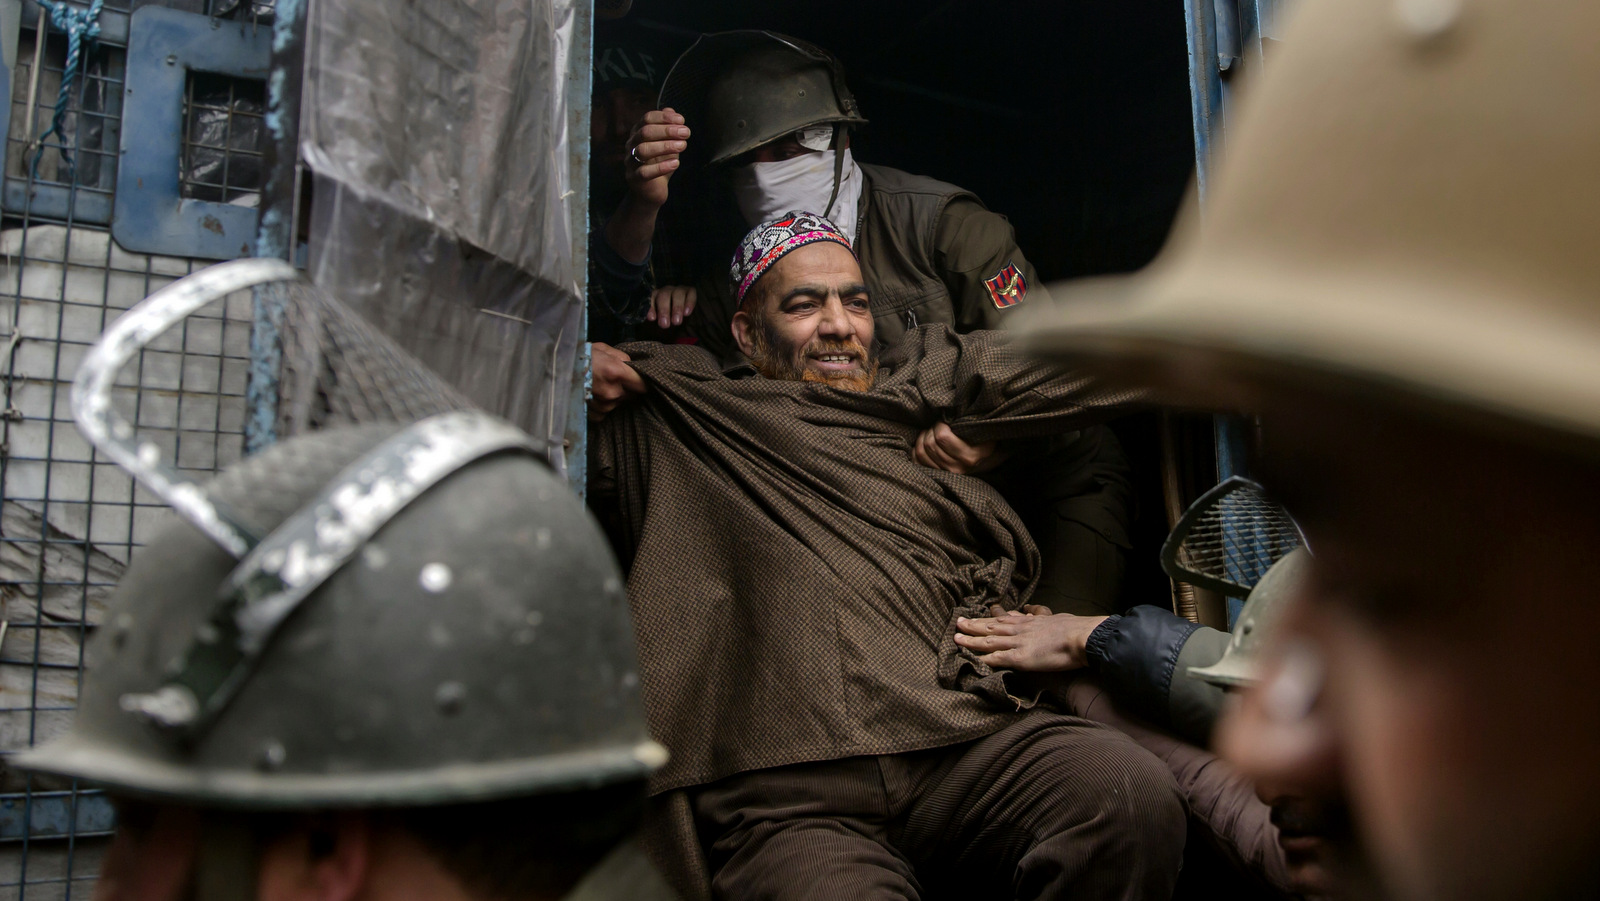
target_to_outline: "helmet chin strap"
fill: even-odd
[[[833,187],[828,204],[823,214],[824,219],[831,219],[831,212],[837,200],[841,188],[843,164],[843,149],[844,137],[848,132],[848,125],[839,124],[834,126],[834,133],[833,148],[835,152],[835,161],[833,181]]]

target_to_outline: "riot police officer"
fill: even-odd
[[[1257,411],[1261,419],[1260,476],[1298,520],[1315,555],[1301,604],[1287,614],[1259,687],[1220,728],[1221,749],[1259,779],[1312,787],[1342,784],[1361,840],[1388,896],[1403,899],[1583,898],[1600,893],[1600,726],[1592,554],[1600,536],[1600,255],[1600,55],[1594,51],[1600,8],[1585,0],[1305,0],[1228,143],[1201,231],[1193,210],[1151,273],[1118,288],[1122,302],[1055,316],[1036,336],[1047,353],[1097,361],[1185,403]]]
[[[97,897],[111,899],[559,898],[629,833],[643,803],[645,778],[666,756],[645,732],[621,575],[597,527],[525,435],[480,413],[458,411],[412,424],[343,427],[287,440],[227,470],[184,505],[211,511],[197,522],[178,521],[142,550],[120,584],[106,622],[94,638],[77,718],[67,736],[15,758],[18,767],[103,786],[118,802],[119,828],[104,863]],[[261,541],[240,561],[202,526],[222,519]],[[431,469],[431,485],[411,481]]]
[[[986,209],[975,195],[954,185],[888,167],[856,162],[850,146],[850,130],[867,122],[844,79],[842,65],[832,54],[803,40],[767,31],[733,31],[703,36],[676,61],[661,90],[661,108],[642,123],[629,150],[637,195],[655,201],[618,211],[653,226],[675,171],[699,181],[669,207],[668,263],[697,290],[692,314],[683,319],[687,334],[724,359],[736,356],[727,326],[735,309],[723,275],[727,256],[750,227],[794,209],[817,212],[840,224],[856,251],[874,297],[877,335],[890,348],[911,326],[943,322],[960,331],[997,327],[1013,309],[1048,297],[1004,217]],[[630,233],[644,238],[618,251],[649,254],[650,227],[629,229],[613,216],[607,237]],[[672,277],[658,266],[658,281]]]
[[[1308,557],[1301,547],[1277,562],[1251,591],[1231,634],[1190,622],[1162,608],[1140,604],[1122,616],[1071,616],[1035,606],[989,618],[959,620],[956,642],[994,666],[1026,672],[1086,671],[1088,677],[1073,679],[1062,693],[1068,712],[1125,731],[1168,765],[1190,809],[1190,844],[1214,850],[1239,869],[1294,897],[1319,898],[1340,895],[1332,881],[1330,861],[1347,826],[1339,798],[1305,796],[1289,786],[1250,782],[1206,749],[1232,689],[1256,682],[1260,648],[1296,594]]]

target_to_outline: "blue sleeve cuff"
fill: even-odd
[[[1086,645],[1086,653],[1090,667],[1096,669],[1106,660],[1107,646],[1114,636],[1122,617],[1118,615],[1110,615],[1091,633]]]
[[[1151,606],[1140,606],[1119,617],[1109,618],[1091,634],[1087,649],[1090,666],[1098,673],[1102,685],[1112,696],[1152,722],[1167,726],[1169,717],[1168,697],[1178,657],[1192,633],[1199,627],[1163,609]]]

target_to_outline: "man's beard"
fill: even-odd
[[[846,390],[862,392],[869,390],[874,384],[879,365],[876,350],[865,348],[855,338],[845,341],[835,339],[817,338],[798,349],[783,345],[764,323],[758,322],[752,330],[755,345],[750,361],[762,375],[772,379],[815,382]],[[829,353],[852,354],[862,365],[849,371],[833,372],[806,367],[805,360],[812,355]]]

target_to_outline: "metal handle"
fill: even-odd
[[[278,259],[242,259],[213,266],[183,278],[151,294],[114,321],[87,354],[76,375],[71,392],[72,413],[82,434],[99,450],[132,474],[138,481],[236,558],[242,558],[259,541],[231,510],[206,495],[195,482],[161,459],[161,450],[155,444],[136,440],[134,426],[119,415],[111,402],[116,373],[161,334],[197,310],[229,294],[264,283],[297,279],[296,269]]]

